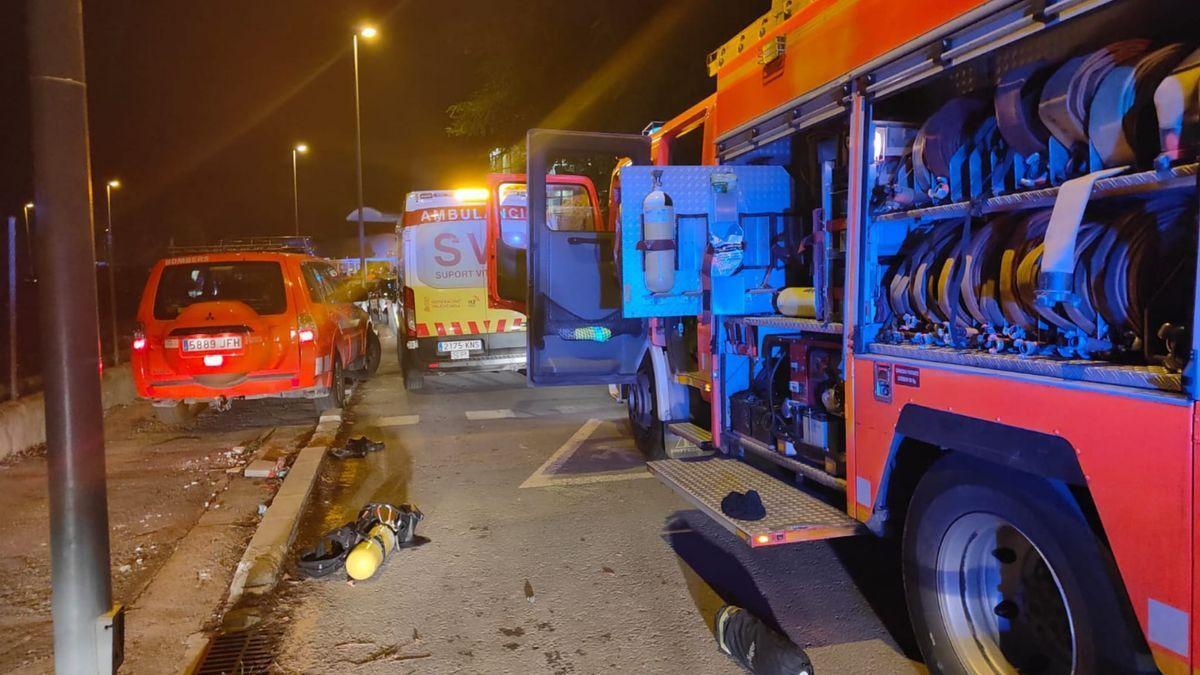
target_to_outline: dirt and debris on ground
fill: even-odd
[[[269,401],[238,402],[226,413],[207,412],[183,426],[160,423],[145,401],[115,408],[105,420],[113,598],[127,606],[126,662],[122,673],[175,672],[201,627],[213,621],[239,558],[258,521],[260,505],[269,503],[280,481],[242,478],[240,469],[255,456],[287,456],[306,440],[318,417],[309,401]],[[46,462],[44,452],[34,452],[0,466],[0,512],[7,514],[0,526],[0,573],[7,582],[0,587],[0,603],[6,610],[0,620],[0,673],[47,673],[53,671],[50,599],[50,561]]]

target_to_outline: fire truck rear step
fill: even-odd
[[[726,529],[738,536],[752,547],[759,547],[858,535],[867,532],[865,527],[844,512],[805,492],[735,459],[712,457],[705,459],[668,459],[649,462],[648,467],[657,478]],[[760,521],[738,520],[725,515],[720,506],[722,499],[732,491],[745,492],[752,489],[759,493],[767,515]]]

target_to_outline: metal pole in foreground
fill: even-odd
[[[106,235],[106,245],[108,262],[107,269],[112,345],[112,365],[117,366],[120,361],[120,353],[119,334],[117,316],[115,279],[115,267],[116,263],[113,242],[112,207],[112,190],[121,187],[120,181],[110,179],[106,184],[106,212],[107,216]]]
[[[9,272],[7,282],[8,320],[9,391],[10,399],[16,400],[19,396],[18,345],[17,306],[17,261],[16,246],[17,242],[16,233],[16,219],[13,215],[8,217],[8,266]]]
[[[292,157],[294,210],[294,216],[295,236],[300,236],[299,208],[298,197],[297,153],[298,149],[294,147],[291,152]]]
[[[367,275],[364,212],[364,202],[362,152],[361,127],[361,114],[359,77],[358,42],[359,33],[353,36],[354,89],[355,93],[355,114],[357,185],[357,197],[358,209],[357,214],[360,268],[360,274],[365,282]]]
[[[105,619],[112,612],[108,524],[100,370],[97,286],[95,277],[81,0],[27,0],[33,160],[39,227],[41,330],[47,447],[55,669],[59,674],[106,673],[113,669],[115,628],[109,628]]]

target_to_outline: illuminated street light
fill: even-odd
[[[300,236],[299,204],[298,197],[297,155],[301,154],[307,154],[309,147],[304,143],[299,143],[294,146],[291,151],[293,175],[294,216],[295,235]]]
[[[121,182],[115,178],[106,182],[106,243],[108,261],[107,270],[109,293],[111,328],[112,341],[113,365],[117,365],[119,361],[119,336],[117,322],[115,279],[115,261],[113,241],[112,206],[112,191],[122,187]]]
[[[353,36],[352,45],[354,73],[356,153],[358,224],[358,233],[360,256],[360,271],[365,281],[367,275],[364,213],[362,146],[358,47],[359,37],[369,40],[375,38],[378,34],[377,28],[367,25],[362,27]]]
[[[30,222],[30,212],[34,210],[35,206],[34,202],[28,202],[23,205],[24,228],[27,252],[27,256],[29,260],[30,268],[33,272],[32,276],[35,282],[37,281],[36,269],[33,258],[33,249],[32,236]]]

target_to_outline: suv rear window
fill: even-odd
[[[170,320],[176,318],[184,308],[195,303],[234,300],[243,302],[262,315],[282,314],[288,308],[281,266],[277,262],[259,261],[220,262],[171,265],[164,267],[155,295],[154,315],[157,320]]]

